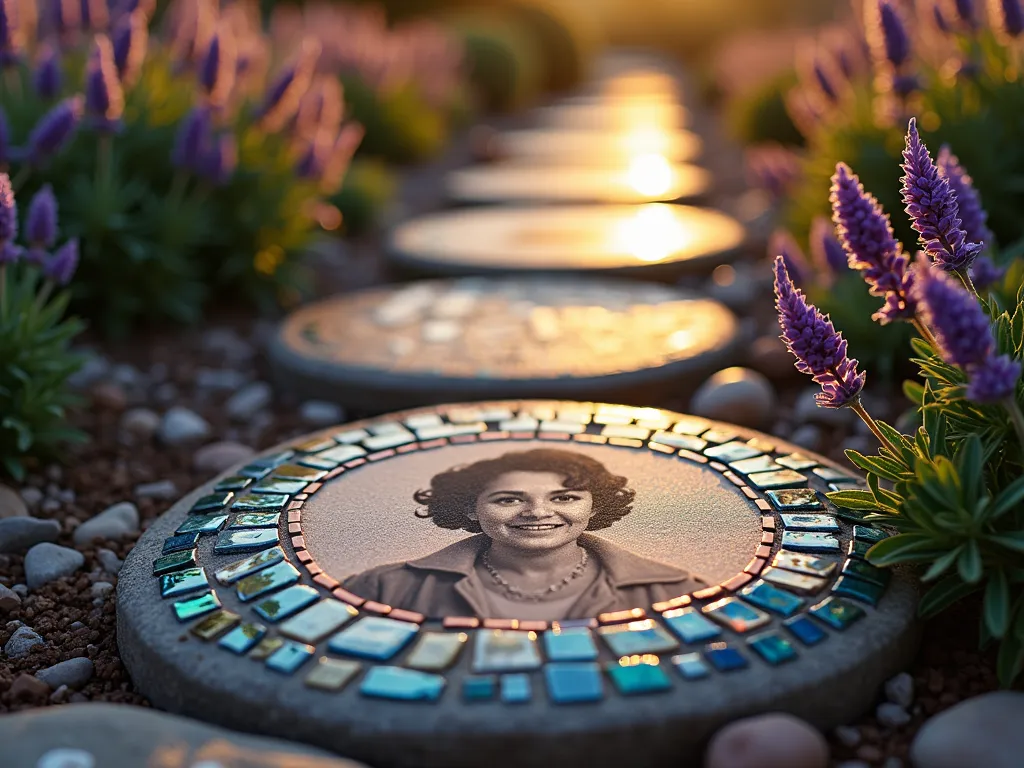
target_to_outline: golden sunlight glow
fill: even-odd
[[[622,135],[622,145],[626,153],[631,156],[637,156],[649,154],[662,155],[668,155],[670,148],[670,137],[667,131],[651,126],[646,127],[638,127],[630,130]]]
[[[629,185],[642,195],[653,198],[664,194],[671,188],[673,177],[672,165],[664,155],[651,153],[637,156],[631,160],[627,174]]]
[[[641,261],[648,262],[656,262],[665,260],[686,247],[691,239],[690,233],[674,215],[671,207],[663,205],[642,206],[630,217],[625,219],[615,227],[613,236],[616,246],[620,249],[628,252]]]

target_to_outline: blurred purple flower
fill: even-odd
[[[20,61],[23,47],[20,23],[18,0],[0,0],[0,66],[5,67],[13,66]]]
[[[65,37],[79,30],[81,26],[81,7],[80,0],[44,0],[45,4],[40,6],[40,21],[44,29],[59,36]]]
[[[323,127],[312,136],[304,140],[295,168],[296,175],[303,179],[310,180],[319,180],[325,171],[333,146],[333,137],[326,127]]]
[[[820,271],[830,274],[842,274],[849,270],[847,255],[836,235],[833,223],[825,217],[815,217],[811,226],[809,238],[809,248],[812,259]]]
[[[769,239],[768,253],[771,258],[782,257],[786,270],[794,285],[798,287],[806,286],[813,275],[812,269],[799,245],[790,233],[784,230],[775,230]]]
[[[130,87],[136,80],[140,72],[146,55],[149,34],[147,17],[144,9],[135,9],[130,13],[119,18],[112,32],[112,39],[114,62],[120,79],[125,87]]]
[[[80,0],[80,18],[83,29],[99,30],[103,30],[108,27],[110,18],[109,9],[107,4],[107,0]]]
[[[993,403],[1003,401],[1015,395],[1017,383],[1021,374],[1021,363],[1006,355],[993,355],[981,363],[972,367],[968,372],[968,384],[966,395],[968,399],[978,403]]]
[[[201,171],[203,160],[213,142],[212,131],[212,121],[209,108],[205,106],[197,106],[192,109],[182,120],[178,128],[175,145],[173,149],[172,160],[175,166],[181,169],[197,172]]]
[[[990,246],[994,236],[987,226],[987,213],[982,206],[979,194],[973,185],[973,180],[947,145],[943,145],[937,158],[938,174],[947,180],[950,188],[955,195],[962,227],[966,234],[967,240]]]
[[[340,189],[345,175],[356,150],[361,142],[365,134],[365,129],[360,123],[348,122],[341,127],[334,142],[331,154],[320,180],[321,191],[325,194],[332,195]]]
[[[745,154],[747,176],[749,184],[765,191],[775,200],[783,200],[801,175],[800,160],[796,153],[779,145],[764,145],[748,149]]]
[[[891,86],[894,93],[901,98],[905,99],[921,89],[921,82],[919,77],[914,74],[903,73],[893,74],[891,81]]]
[[[954,7],[958,18],[962,22],[969,28],[973,30],[977,27],[977,20],[975,4],[973,0],[954,0]]]
[[[233,135],[225,133],[213,140],[208,150],[202,158],[198,171],[199,175],[217,185],[223,185],[230,180],[237,166],[237,145]]]
[[[300,100],[295,120],[295,133],[302,137],[314,137],[322,127],[335,132],[341,124],[344,113],[343,91],[337,77],[331,75],[316,78]]]
[[[71,239],[64,243],[45,263],[43,267],[44,276],[58,285],[65,286],[71,281],[79,261],[79,244],[77,239]]]
[[[113,47],[110,40],[106,35],[98,34],[95,38],[86,68],[85,101],[85,110],[93,126],[101,132],[113,132],[119,128],[124,109],[124,96],[114,60]]]
[[[815,59],[811,68],[814,80],[820,92],[825,96],[827,100],[833,104],[837,104],[840,100],[839,92],[826,65],[819,59]]]
[[[17,238],[18,230],[17,207],[14,191],[10,178],[7,173],[0,172],[0,243],[5,244],[11,243]]]
[[[915,280],[914,289],[922,318],[931,329],[939,346],[938,352],[945,362],[966,369],[987,359],[993,352],[995,343],[989,320],[976,297],[969,292],[957,278],[950,276],[936,265],[931,264],[926,255],[920,252],[914,266]]]
[[[309,87],[320,50],[320,43],[310,37],[303,41],[302,49],[296,61],[280,73],[267,90],[263,101],[256,113],[265,130],[274,131],[279,130],[296,114],[300,100]]]
[[[174,7],[178,14],[171,44],[172,56],[180,70],[186,68],[191,64],[205,51],[213,34],[217,13],[214,0],[183,0]]]
[[[70,141],[80,124],[84,110],[84,96],[75,95],[60,102],[44,115],[32,130],[29,137],[27,158],[30,163],[37,164],[56,154]]]
[[[33,248],[43,249],[52,247],[57,238],[58,220],[58,203],[50,184],[44,184],[34,196],[30,202],[25,225],[25,239]]]
[[[910,40],[905,25],[901,16],[892,0],[878,0],[879,23],[885,58],[896,68],[901,67],[910,58]]]
[[[847,342],[834,328],[828,315],[822,315],[816,307],[808,303],[802,292],[794,286],[787,272],[783,258],[779,256],[774,261],[776,302],[783,341],[796,358],[796,369],[810,375],[822,388],[822,392],[816,395],[816,402],[821,407],[838,408],[852,404],[857,401],[866,381],[866,374],[857,371],[857,360],[847,357]]]
[[[156,0],[120,0],[115,3],[114,14],[117,17],[126,16],[140,10],[147,20],[151,18],[156,8]]]
[[[12,149],[10,141],[10,128],[6,113],[2,106],[0,106],[0,165],[6,165],[12,160]]]
[[[45,43],[41,46],[33,76],[33,82],[36,93],[42,100],[49,101],[58,97],[60,93],[63,79],[60,52],[51,44]]]
[[[941,2],[935,2],[932,7],[932,16],[937,29],[944,34],[949,34],[951,30],[949,23],[945,16]]]
[[[991,3],[994,26],[1004,35],[1010,38],[1018,38],[1024,31],[1024,12],[1020,0],[995,0]]]
[[[968,242],[959,217],[957,200],[948,180],[940,175],[917,131],[916,119],[912,118],[909,124],[902,166],[905,174],[902,178],[901,196],[911,220],[913,229],[919,233],[924,249],[940,267],[949,271],[967,270],[983,247],[980,243]]]
[[[970,273],[971,278],[977,290],[983,290],[1002,281],[1006,274],[1007,268],[997,266],[988,256],[981,255],[977,258],[971,268]]]

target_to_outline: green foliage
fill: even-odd
[[[731,133],[740,142],[747,145],[773,143],[785,146],[804,146],[805,139],[792,121],[785,103],[785,94],[798,82],[793,72],[786,72],[736,97],[726,108],[726,118]]]
[[[391,90],[382,91],[373,89],[356,75],[342,77],[346,102],[350,117],[365,127],[366,135],[359,149],[360,154],[372,155],[397,164],[415,163],[434,157],[442,150],[449,132],[447,114],[430,104],[411,81]]]
[[[366,232],[377,226],[385,207],[395,195],[396,183],[394,175],[382,161],[371,158],[357,158],[351,166],[340,191],[330,198],[330,202],[342,213],[342,230],[346,235],[357,236]]]
[[[461,35],[464,45],[468,78],[482,109],[491,112],[505,112],[523,108],[538,99],[542,86],[541,55],[534,40],[513,20],[494,12],[474,11],[452,18],[451,25]]]

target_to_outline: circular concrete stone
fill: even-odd
[[[692,161],[700,155],[702,146],[700,138],[689,131],[662,131],[658,130],[610,133],[567,129],[521,129],[501,134],[498,141],[502,155],[516,161],[600,167],[627,165],[632,159],[648,155],[662,156],[670,163]]]
[[[852,523],[822,498],[829,484],[850,487],[857,480],[819,457],[794,454],[794,447],[755,432],[659,410],[573,402],[505,401],[416,410],[321,431],[275,449],[189,494],[147,530],[126,561],[118,586],[118,640],[123,660],[140,691],[159,707],[237,729],[306,742],[378,766],[695,765],[715,728],[744,714],[785,711],[825,729],[852,720],[870,706],[881,684],[907,663],[914,649],[916,592],[911,577],[866,566],[862,553],[886,532]],[[189,530],[199,533],[195,549],[180,538]]]
[[[686,127],[690,120],[687,110],[672,99],[644,94],[609,97],[583,97],[541,108],[536,113],[539,123],[547,126],[571,129],[597,131],[676,130]]]
[[[746,240],[745,227],[724,213],[702,208],[661,204],[636,205],[478,208],[450,211],[417,218],[399,226],[391,233],[390,254],[396,265],[419,272],[438,274],[462,274],[535,272],[572,274],[603,273],[672,280],[684,272],[709,272],[716,266],[733,258]]]
[[[332,400],[345,405],[377,410],[450,400],[502,397],[578,397],[645,402],[667,392],[694,388],[704,376],[725,365],[735,352],[739,325],[730,311],[716,302],[658,284],[613,280],[523,277],[440,280],[369,289],[309,305],[287,317],[270,345],[272,368],[280,386],[307,398]]]

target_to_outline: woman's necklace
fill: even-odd
[[[556,593],[563,589],[576,579],[582,575],[589,561],[589,556],[586,549],[581,548],[582,554],[580,561],[570,573],[559,581],[540,590],[527,592],[511,584],[491,565],[489,558],[489,549],[485,550],[481,559],[483,565],[495,583],[505,592],[509,599],[521,601],[539,601],[551,594]]]

